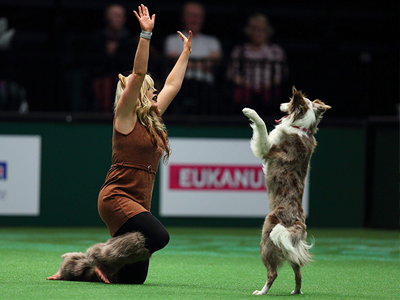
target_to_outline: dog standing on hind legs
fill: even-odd
[[[269,200],[270,212],[265,219],[260,246],[260,251],[262,260],[267,269],[267,281],[261,291],[256,290],[253,295],[266,295],[277,277],[277,270],[285,261],[289,262],[295,273],[295,288],[291,294],[302,294],[301,290],[302,278],[300,268],[311,261],[311,256],[308,251],[313,246],[306,243],[306,234],[305,215],[302,205],[302,200],[306,177],[309,167],[310,160],[317,143],[314,136],[318,129],[317,127],[324,113],[331,107],[318,100],[311,101],[300,91],[293,87],[290,102],[281,104],[280,110],[288,114],[275,122],[279,124],[268,134],[265,123],[253,109],[243,108],[243,113],[252,121],[253,135],[250,145],[254,156],[262,158]]]

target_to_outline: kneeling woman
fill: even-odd
[[[167,133],[161,117],[181,88],[191,51],[192,32],[187,39],[182,33],[178,32],[183,42],[183,50],[174,67],[167,78],[164,86],[158,96],[152,79],[147,73],[150,41],[155,20],[155,15],[150,17],[147,7],[142,5],[134,12],[142,30],[135,57],[132,74],[127,77],[120,75],[116,93],[112,146],[112,165],[99,194],[98,205],[100,216],[106,224],[112,237],[107,242],[93,245],[84,253],[67,253],[63,255],[63,261],[58,272],[46,279],[58,280],[102,281],[106,283],[123,283],[142,284],[146,280],[150,257],[152,253],[165,247],[169,241],[169,235],[165,228],[150,212],[151,200],[155,177],[159,162],[164,153],[164,164],[168,159],[170,152]]]

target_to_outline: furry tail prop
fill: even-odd
[[[113,282],[118,282],[118,270],[126,264],[148,259],[152,255],[145,247],[145,238],[140,232],[132,232],[110,239],[105,243],[99,243],[89,247],[86,253],[78,252],[66,253],[62,255],[62,262],[58,272],[46,279],[57,280],[80,281],[91,281],[96,282],[103,281],[110,284],[109,279]]]
[[[308,251],[312,247],[314,243],[309,246],[305,240],[306,234],[302,229],[295,227],[300,227],[295,225],[291,227],[287,228],[280,224],[277,224],[273,229],[270,234],[270,238],[276,246],[282,250],[284,256],[288,261],[297,265],[302,266],[306,265],[313,260],[311,260],[311,256]]]
[[[89,262],[87,258],[85,253],[79,252],[70,252],[62,255],[63,260],[60,267],[59,272],[60,277],[58,279],[62,280],[75,281],[81,281],[98,282],[99,280],[92,265]]]
[[[133,232],[131,233],[127,233],[123,235],[109,239],[106,243],[99,243],[94,245],[87,249],[87,257],[90,264],[97,267],[112,281],[117,281],[116,274],[120,268],[127,264],[128,264],[144,260],[150,258],[151,254],[147,248],[145,248],[145,237],[139,232]]]

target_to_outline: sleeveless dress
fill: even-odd
[[[112,150],[112,164],[110,169],[107,174],[105,182],[101,188],[98,199],[98,210],[101,218],[107,226],[111,236],[114,236],[120,227],[130,218],[143,212],[150,212],[151,201],[155,178],[159,162],[163,154],[157,147],[152,144],[150,134],[145,127],[138,120],[133,130],[128,134],[122,134],[115,129],[115,124],[113,127]],[[158,144],[164,146],[162,139],[157,136]]]

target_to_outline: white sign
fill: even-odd
[[[160,216],[166,217],[264,217],[269,213],[268,199],[261,159],[254,156],[250,148],[249,140],[239,139],[214,139],[170,138],[172,153],[167,166],[161,164]],[[308,213],[309,186],[307,181],[303,197],[303,207],[307,215]]]
[[[41,136],[5,135],[0,135],[0,215],[5,216],[38,216],[40,213],[40,177],[41,155]]]

